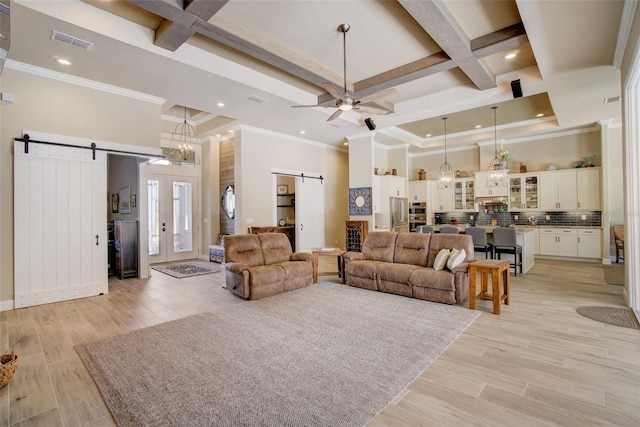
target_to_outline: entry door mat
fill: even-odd
[[[625,273],[624,264],[613,264],[609,265],[604,265],[602,266],[606,283],[613,285],[620,285],[624,286],[625,282]]]
[[[97,385],[118,426],[306,426],[363,426],[397,396],[447,348],[480,314],[459,306],[452,306],[324,282],[255,301],[250,301],[214,312],[195,315],[77,346],[75,348]]]
[[[631,308],[600,306],[583,306],[577,308],[576,312],[581,315],[590,319],[604,323],[634,329],[640,329],[640,325]]]
[[[220,272],[221,268],[217,265],[211,264],[204,262],[187,262],[189,263],[184,263],[169,265],[164,265],[152,266],[151,268],[155,270],[171,276],[175,278],[183,278]]]

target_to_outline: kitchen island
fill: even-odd
[[[531,227],[514,227],[516,231],[516,241],[518,245],[522,246],[522,272],[526,273],[534,266],[535,244],[535,228]],[[486,229],[488,242],[493,243],[493,229],[498,227],[490,226],[481,226],[477,228],[481,228]],[[460,233],[464,233],[467,226],[457,226]],[[512,255],[503,254],[503,255],[503,259],[507,259],[511,260]],[[434,231],[439,232],[440,225],[434,226]],[[510,258],[504,258],[506,255]],[[476,256],[476,258],[480,258],[480,256]]]

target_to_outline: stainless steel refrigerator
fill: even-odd
[[[409,232],[409,205],[408,198],[402,197],[390,197],[390,227],[391,231],[402,232]]]

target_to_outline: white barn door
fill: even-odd
[[[28,155],[24,153],[25,142],[14,141],[14,271],[15,308],[17,308],[107,293],[107,178],[106,152],[97,151],[95,161],[91,150],[34,143],[29,142]]]
[[[296,251],[301,252],[310,252],[312,247],[324,247],[324,188],[320,179],[296,177],[296,201],[295,205],[296,225]]]

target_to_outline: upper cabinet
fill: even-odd
[[[538,188],[539,175],[534,173],[535,174],[517,174],[509,175],[509,205],[511,210],[534,210],[539,209]]]
[[[428,181],[424,180],[418,180],[414,181],[409,181],[409,202],[427,202],[427,197]]]
[[[464,211],[472,211],[476,210],[475,205],[475,178],[463,178],[461,179],[456,179],[454,183],[454,209]]]
[[[540,173],[540,208],[544,210],[601,210],[600,193],[600,168],[586,168],[584,169],[574,169],[546,172]]]
[[[407,197],[406,184],[406,178],[404,177],[392,175],[374,175],[372,190],[372,200],[374,213],[382,213],[388,209],[389,203],[389,197]]]
[[[583,169],[576,169],[577,193],[577,208],[583,210],[602,210],[601,202],[600,179],[600,168],[585,168]]]
[[[481,171],[479,172],[475,172],[475,193],[476,197],[488,197],[507,196],[509,191],[508,186],[487,186],[488,171]]]
[[[438,180],[433,180],[429,182],[428,180],[430,189],[430,198],[428,202],[429,212],[448,212],[454,210],[454,190],[452,186],[446,189],[438,189]]]

